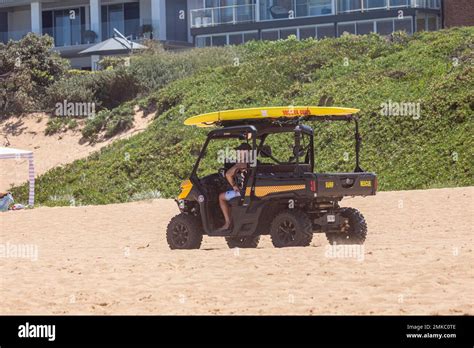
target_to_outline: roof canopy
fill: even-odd
[[[356,113],[360,111],[359,109],[338,107],[303,106],[281,106],[279,107],[267,107],[253,108],[230,110],[207,113],[189,118],[183,123],[186,125],[195,125],[199,127],[210,127],[223,122],[248,120],[257,121],[264,119],[293,118],[299,118],[304,117],[306,118],[328,116],[341,116],[345,117]]]
[[[118,37],[113,37],[90,47],[82,51],[78,54],[89,55],[102,55],[121,54],[129,52],[132,50],[141,50],[146,49],[149,47]]]
[[[33,153],[31,151],[16,149],[12,148],[0,147],[0,159],[18,158],[28,158],[32,157]]]

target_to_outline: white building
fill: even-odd
[[[29,32],[51,35],[54,39],[56,49],[65,57],[70,59],[74,68],[87,68],[92,66],[90,57],[81,57],[77,53],[96,43],[112,37],[114,28],[136,40],[147,36],[162,41],[167,47],[208,46],[238,44],[251,40],[275,40],[295,35],[299,38],[337,36],[345,32],[360,34],[372,32],[387,34],[397,30],[404,30],[410,33],[421,30],[436,30],[441,27],[442,19],[441,0],[62,0],[0,0],[0,41],[18,40]]]

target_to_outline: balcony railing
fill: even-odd
[[[337,0],[337,13],[363,12],[366,11],[386,9],[388,10],[392,9],[409,8],[418,8],[439,9],[441,0],[352,0],[350,3],[345,0]]]
[[[322,1],[317,4],[310,0],[305,1],[295,1],[285,2],[287,6],[272,6],[268,0],[261,0],[254,4],[229,6],[194,9],[190,11],[191,23],[191,28],[195,28],[215,26],[223,24],[233,24],[249,22],[307,17],[323,16],[355,12],[362,12],[374,10],[409,8],[416,8],[439,9],[441,5],[441,0],[350,0]],[[335,3],[336,9],[333,8]]]
[[[191,27],[195,28],[213,26],[224,24],[232,24],[248,22],[254,22],[256,19],[255,14],[255,4],[249,4],[247,5],[240,5],[217,7],[209,8],[195,9],[190,11],[191,19]]]

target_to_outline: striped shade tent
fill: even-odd
[[[35,187],[35,181],[34,160],[34,156],[32,151],[23,150],[11,148],[0,147],[0,160],[5,159],[27,159],[29,162],[29,198],[28,202],[29,206],[33,207],[34,203]]]

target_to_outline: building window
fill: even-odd
[[[412,0],[390,0],[390,7],[406,7],[410,6],[410,1]]]
[[[229,37],[229,45],[238,45],[243,43],[243,34],[239,33],[240,34],[230,34]]]
[[[416,22],[416,29],[418,32],[423,31],[425,31],[426,24],[425,23],[425,17],[423,16],[419,17],[417,17]]]
[[[259,37],[258,32],[255,31],[255,32],[244,33],[244,43],[251,41],[255,41],[259,40]]]
[[[333,5],[332,0],[261,0],[259,4],[260,20],[267,20],[286,19],[299,17],[320,16],[329,15],[333,13]]]
[[[338,2],[338,11],[339,13],[348,12],[361,11],[361,6],[362,2],[360,1],[346,0],[337,0]]]
[[[291,28],[293,29],[282,29],[280,32],[280,39],[286,39],[290,36],[292,35],[297,36],[297,29],[295,28]]]
[[[85,7],[76,8],[44,11],[42,13],[42,33],[53,37],[56,47],[78,45],[85,43],[84,35],[85,27]]]
[[[201,36],[197,36],[195,40],[196,44],[196,47],[219,46],[230,45],[236,45],[259,39],[258,31],[253,31],[247,32],[226,33],[215,35]]]
[[[0,42],[7,43],[8,41],[8,13],[6,12],[0,12]]]
[[[304,28],[301,28],[299,29],[300,33],[299,37],[303,40],[303,39],[312,38],[316,38],[316,27],[308,27]]]
[[[419,31],[435,31],[439,29],[440,27],[439,21],[439,17],[435,15],[429,14],[420,14],[417,16],[416,25],[416,30]]]
[[[332,4],[332,0],[295,0],[296,17],[316,16],[329,15],[333,13]]]
[[[262,40],[275,41],[279,39],[279,31],[277,30],[265,30],[267,31],[262,31]]]
[[[335,37],[336,35],[335,30],[335,26],[333,25],[329,25],[325,26],[321,26],[317,27],[317,37],[318,39],[322,39],[326,37]]]
[[[389,20],[384,20],[376,21],[376,30],[378,34],[383,35],[389,35],[393,33],[394,31],[393,20],[391,19]]]
[[[372,21],[368,22],[358,22],[357,25],[357,34],[360,35],[368,34],[372,32],[374,32],[374,22]]]
[[[340,36],[344,34],[344,33],[355,34],[356,34],[355,23],[340,23],[342,24],[338,24],[338,35]]]
[[[227,36],[225,35],[215,35],[217,36],[212,36],[212,46],[223,46],[227,45]]]
[[[126,36],[131,36],[132,39],[137,39],[140,35],[140,17],[139,2],[132,2],[130,3],[105,5],[101,6],[102,26],[102,41],[115,36],[114,35],[114,29],[116,29]]]
[[[438,20],[437,16],[427,16],[427,26],[428,26],[427,30],[430,31],[434,31],[438,30]]]
[[[206,47],[211,46],[211,37],[209,36],[200,36],[196,37],[196,46],[199,47]]]
[[[364,8],[367,9],[375,9],[386,8],[387,6],[387,0],[364,0]]]
[[[413,33],[412,24],[412,17],[406,17],[403,19],[395,19],[394,21],[395,31],[404,31],[409,34],[411,34]]]

